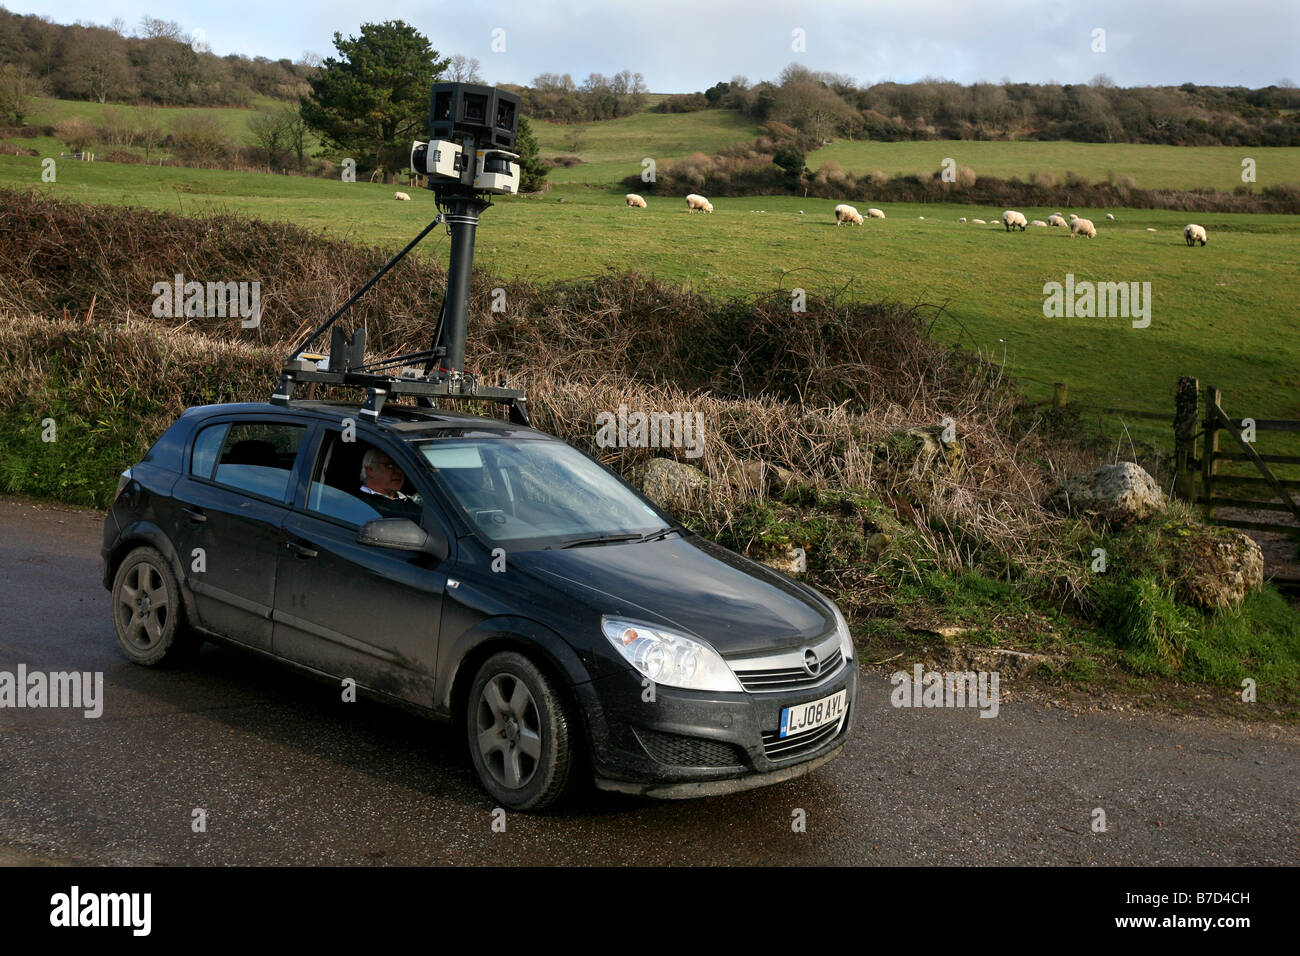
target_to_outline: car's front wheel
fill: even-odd
[[[472,761],[484,787],[504,806],[516,810],[542,810],[562,798],[574,776],[576,733],[563,698],[553,683],[529,658],[512,650],[494,654],[480,667],[469,692],[466,726]]]
[[[190,658],[203,641],[187,627],[177,579],[164,556],[152,547],[141,547],[134,550],[123,560],[116,573],[111,591],[111,602],[114,626],[119,646],[132,662],[148,666],[181,661]]]

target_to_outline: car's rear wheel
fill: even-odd
[[[166,559],[153,547],[140,547],[131,552],[121,563],[114,578],[111,599],[114,626],[119,646],[132,662],[148,666],[182,661],[192,656],[203,641],[187,627],[177,580]]]
[[[563,698],[554,684],[529,658],[512,650],[495,654],[482,664],[470,688],[466,722],[470,751],[474,766],[485,788],[502,806],[517,810],[541,810],[556,803],[568,789],[576,762],[574,726]]]

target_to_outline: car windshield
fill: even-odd
[[[561,547],[646,536],[672,527],[662,516],[630,491],[610,473],[572,447],[558,441],[494,438],[485,440],[465,439],[429,440],[416,444],[442,489],[484,538],[492,542],[511,542],[517,547]]]

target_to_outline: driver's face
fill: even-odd
[[[401,490],[405,482],[404,473],[386,455],[379,455],[373,465],[367,469],[367,487],[381,494],[391,497]]]

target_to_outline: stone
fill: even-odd
[[[705,489],[708,483],[708,477],[697,468],[666,458],[651,458],[633,467],[628,477],[631,482],[650,498],[661,505],[670,508],[687,500],[694,494]]]
[[[1150,474],[1132,461],[1102,467],[1066,480],[1050,493],[1044,503],[1045,507],[1058,513],[1099,518],[1115,529],[1121,530],[1148,520],[1166,509],[1165,495]]]
[[[1194,551],[1185,565],[1186,569],[1179,584],[1179,597],[1186,603],[1208,610],[1235,608],[1250,593],[1262,587],[1264,578],[1264,558],[1260,545],[1246,534],[1232,529],[1204,528],[1205,534],[1199,541],[1187,541],[1183,546]]]

